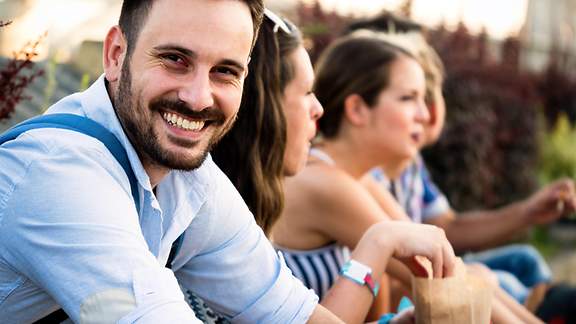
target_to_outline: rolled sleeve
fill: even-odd
[[[190,307],[185,303],[183,303],[183,295],[174,292],[180,290],[178,283],[171,270],[165,268],[158,271],[155,269],[140,269],[134,272],[133,287],[136,303],[138,307],[132,312],[120,320],[118,324],[143,323],[202,323],[193,316]]]
[[[285,264],[278,256],[249,211],[242,199],[227,178],[219,172],[211,177],[217,185],[208,201],[187,231],[187,240],[183,247],[184,252],[192,247],[203,246],[176,273],[180,283],[203,299],[210,307],[229,318],[235,323],[303,323],[309,318],[318,302],[318,297],[293,276]]]
[[[233,322],[240,323],[306,323],[312,313],[318,302],[318,296],[314,294],[312,290],[306,289],[298,279],[294,278],[288,269],[283,265],[280,274],[272,287],[252,305],[241,313],[233,318]],[[274,310],[270,312],[262,312],[262,310]],[[279,278],[286,277],[283,279]]]

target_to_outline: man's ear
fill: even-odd
[[[347,97],[344,102],[344,115],[347,120],[353,125],[358,126],[362,126],[367,124],[371,116],[370,112],[370,108],[361,96],[357,94],[352,94]]]
[[[126,58],[127,48],[127,42],[119,26],[113,26],[109,31],[105,39],[103,49],[103,59],[104,71],[106,78],[109,82],[114,82],[119,79],[123,63]]]

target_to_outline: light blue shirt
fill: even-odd
[[[123,170],[101,142],[85,135],[62,129],[37,129],[29,131],[0,147],[0,322],[5,323],[27,323],[43,317],[62,306],[74,322],[166,323],[197,322],[179,287],[192,290],[216,310],[238,323],[304,323],[317,305],[317,296],[301,284],[278,257],[235,188],[209,157],[200,168],[189,172],[173,171],[158,185],[154,195],[148,177],[115,114],[105,86],[104,78],[100,77],[87,91],[66,97],[49,109],[48,113],[72,113],[86,116],[100,123],[116,135],[125,148],[139,184],[141,211],[138,216],[131,194],[129,181]],[[172,244],[185,231],[183,243],[173,262],[173,272],[165,267]]]

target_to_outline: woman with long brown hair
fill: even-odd
[[[307,160],[310,143],[316,132],[316,122],[322,113],[322,109],[313,92],[314,73],[308,56],[302,44],[302,38],[297,28],[286,20],[267,12],[259,37],[254,49],[249,73],[246,80],[243,101],[235,125],[213,150],[213,158],[234,183],[252,211],[258,223],[268,235],[283,210],[283,185],[285,177],[295,175],[303,168]],[[377,290],[377,285],[389,259],[393,256],[403,258],[416,272],[423,269],[412,258],[417,255],[423,255],[431,260],[437,276],[449,275],[453,269],[454,254],[442,231],[432,226],[382,222],[368,227],[357,239],[354,250],[349,255],[344,247],[337,247],[334,253],[341,253],[342,258],[336,267],[332,290],[322,297],[321,303],[347,323],[363,322]],[[362,271],[365,276],[358,279],[357,274]],[[341,269],[343,276],[337,275]]]

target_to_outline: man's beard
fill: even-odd
[[[212,148],[231,127],[231,122],[226,123],[226,119],[222,111],[212,108],[208,108],[201,111],[194,111],[181,101],[176,101],[164,98],[160,98],[151,102],[148,107],[144,107],[140,101],[133,97],[131,82],[131,73],[128,59],[123,65],[117,93],[114,99],[115,110],[126,134],[143,163],[147,162],[162,167],[175,170],[189,171],[198,168],[204,161]],[[161,146],[158,136],[154,129],[152,116],[155,112],[159,114],[162,108],[168,108],[184,116],[198,120],[209,120],[213,127],[221,127],[222,131],[211,138],[206,148],[197,155],[192,157],[167,150]],[[173,139],[172,142],[184,148],[191,148],[202,144]]]

